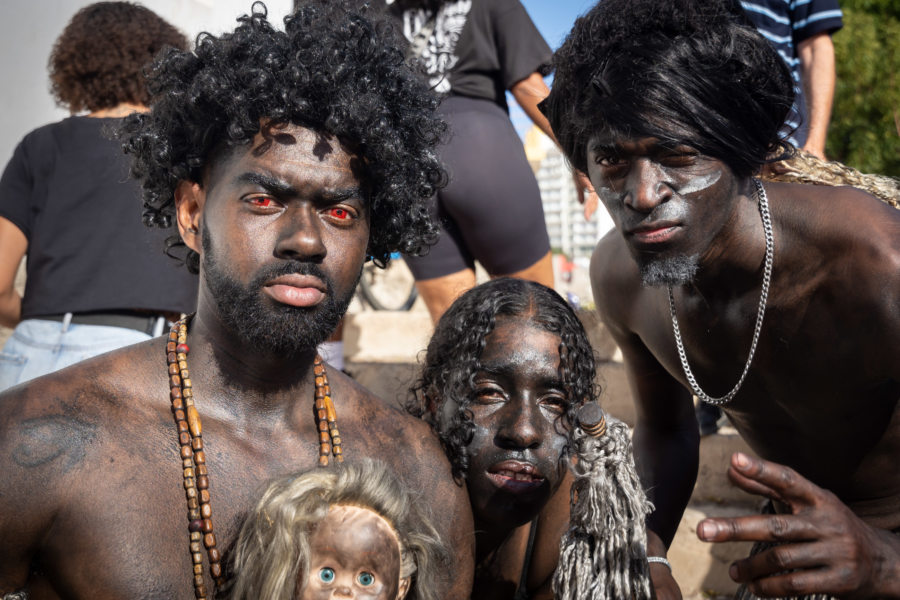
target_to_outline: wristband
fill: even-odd
[[[671,565],[665,557],[655,556],[648,556],[647,559],[648,563],[657,563],[665,565],[671,573],[672,569]]]

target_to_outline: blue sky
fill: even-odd
[[[562,42],[574,23],[575,19],[594,5],[597,0],[521,0],[532,19],[549,45],[555,50]],[[510,116],[521,138],[531,126],[531,121],[509,95]]]
[[[595,4],[597,0],[520,0],[550,46],[555,50],[562,42],[565,36],[571,28],[576,18],[585,12]]]

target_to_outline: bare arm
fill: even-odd
[[[468,494],[465,487],[456,483],[452,478],[450,466],[436,438],[422,421],[407,431],[407,439],[412,442],[409,456],[415,456],[415,461],[400,457],[395,464],[401,477],[411,490],[420,494],[422,501],[427,502],[432,522],[446,545],[449,553],[449,565],[440,567],[445,576],[441,582],[441,588],[435,596],[449,600],[465,600],[471,597],[474,578],[475,544],[474,527]]]
[[[550,91],[540,73],[536,72],[512,85],[510,92],[532,122],[555,143],[559,145],[548,121],[538,108],[538,104],[549,95]]]
[[[33,564],[61,507],[60,489],[77,495],[77,472],[98,435],[98,424],[91,419],[77,414],[72,405],[58,400],[60,390],[43,382],[0,394],[0,596],[25,589]]]
[[[27,239],[22,231],[14,224],[6,218],[0,217],[0,325],[8,327],[15,327],[21,319],[21,297],[14,287],[14,280],[20,263],[27,250]]]
[[[655,509],[647,519],[648,555],[665,557],[692,492],[699,465],[699,434],[696,423],[691,396],[659,363],[628,324],[630,308],[635,305],[640,283],[622,285],[622,276],[610,276],[623,261],[630,261],[623,251],[617,256],[606,238],[598,245],[591,262],[591,281],[598,311],[621,349],[637,412],[633,441],[636,465],[643,484]],[[652,564],[651,577],[658,597],[667,599],[682,597],[666,565]]]
[[[803,149],[824,160],[827,131],[830,120],[836,79],[834,49],[830,33],[822,32],[799,43],[798,52],[801,63],[802,81],[808,110],[809,134]]]
[[[511,86],[510,92],[532,122],[558,146],[558,142],[547,119],[539,109],[538,104],[549,95],[549,89],[540,73],[535,72]],[[574,171],[573,176],[579,203],[584,205],[585,219],[589,219],[598,206],[598,198],[585,174]]]
[[[449,548],[452,568],[449,572],[453,574],[446,590],[440,597],[449,599],[464,600],[471,597],[474,578],[475,544],[474,529],[469,501],[465,488],[457,485],[448,477],[443,477],[439,484],[430,488],[438,501],[434,503],[436,520]]]

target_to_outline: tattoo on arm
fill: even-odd
[[[57,460],[61,461],[60,466],[63,472],[68,472],[85,458],[88,445],[92,443],[97,434],[97,425],[78,418],[60,415],[23,420],[20,429],[20,443],[14,447],[12,458],[17,465],[24,468],[33,468],[42,466]]]

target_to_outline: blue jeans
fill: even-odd
[[[0,353],[0,391],[15,385],[68,366],[94,356],[128,345],[150,339],[150,335],[132,329],[106,326],[75,324],[36,319],[29,319],[19,323]]]

